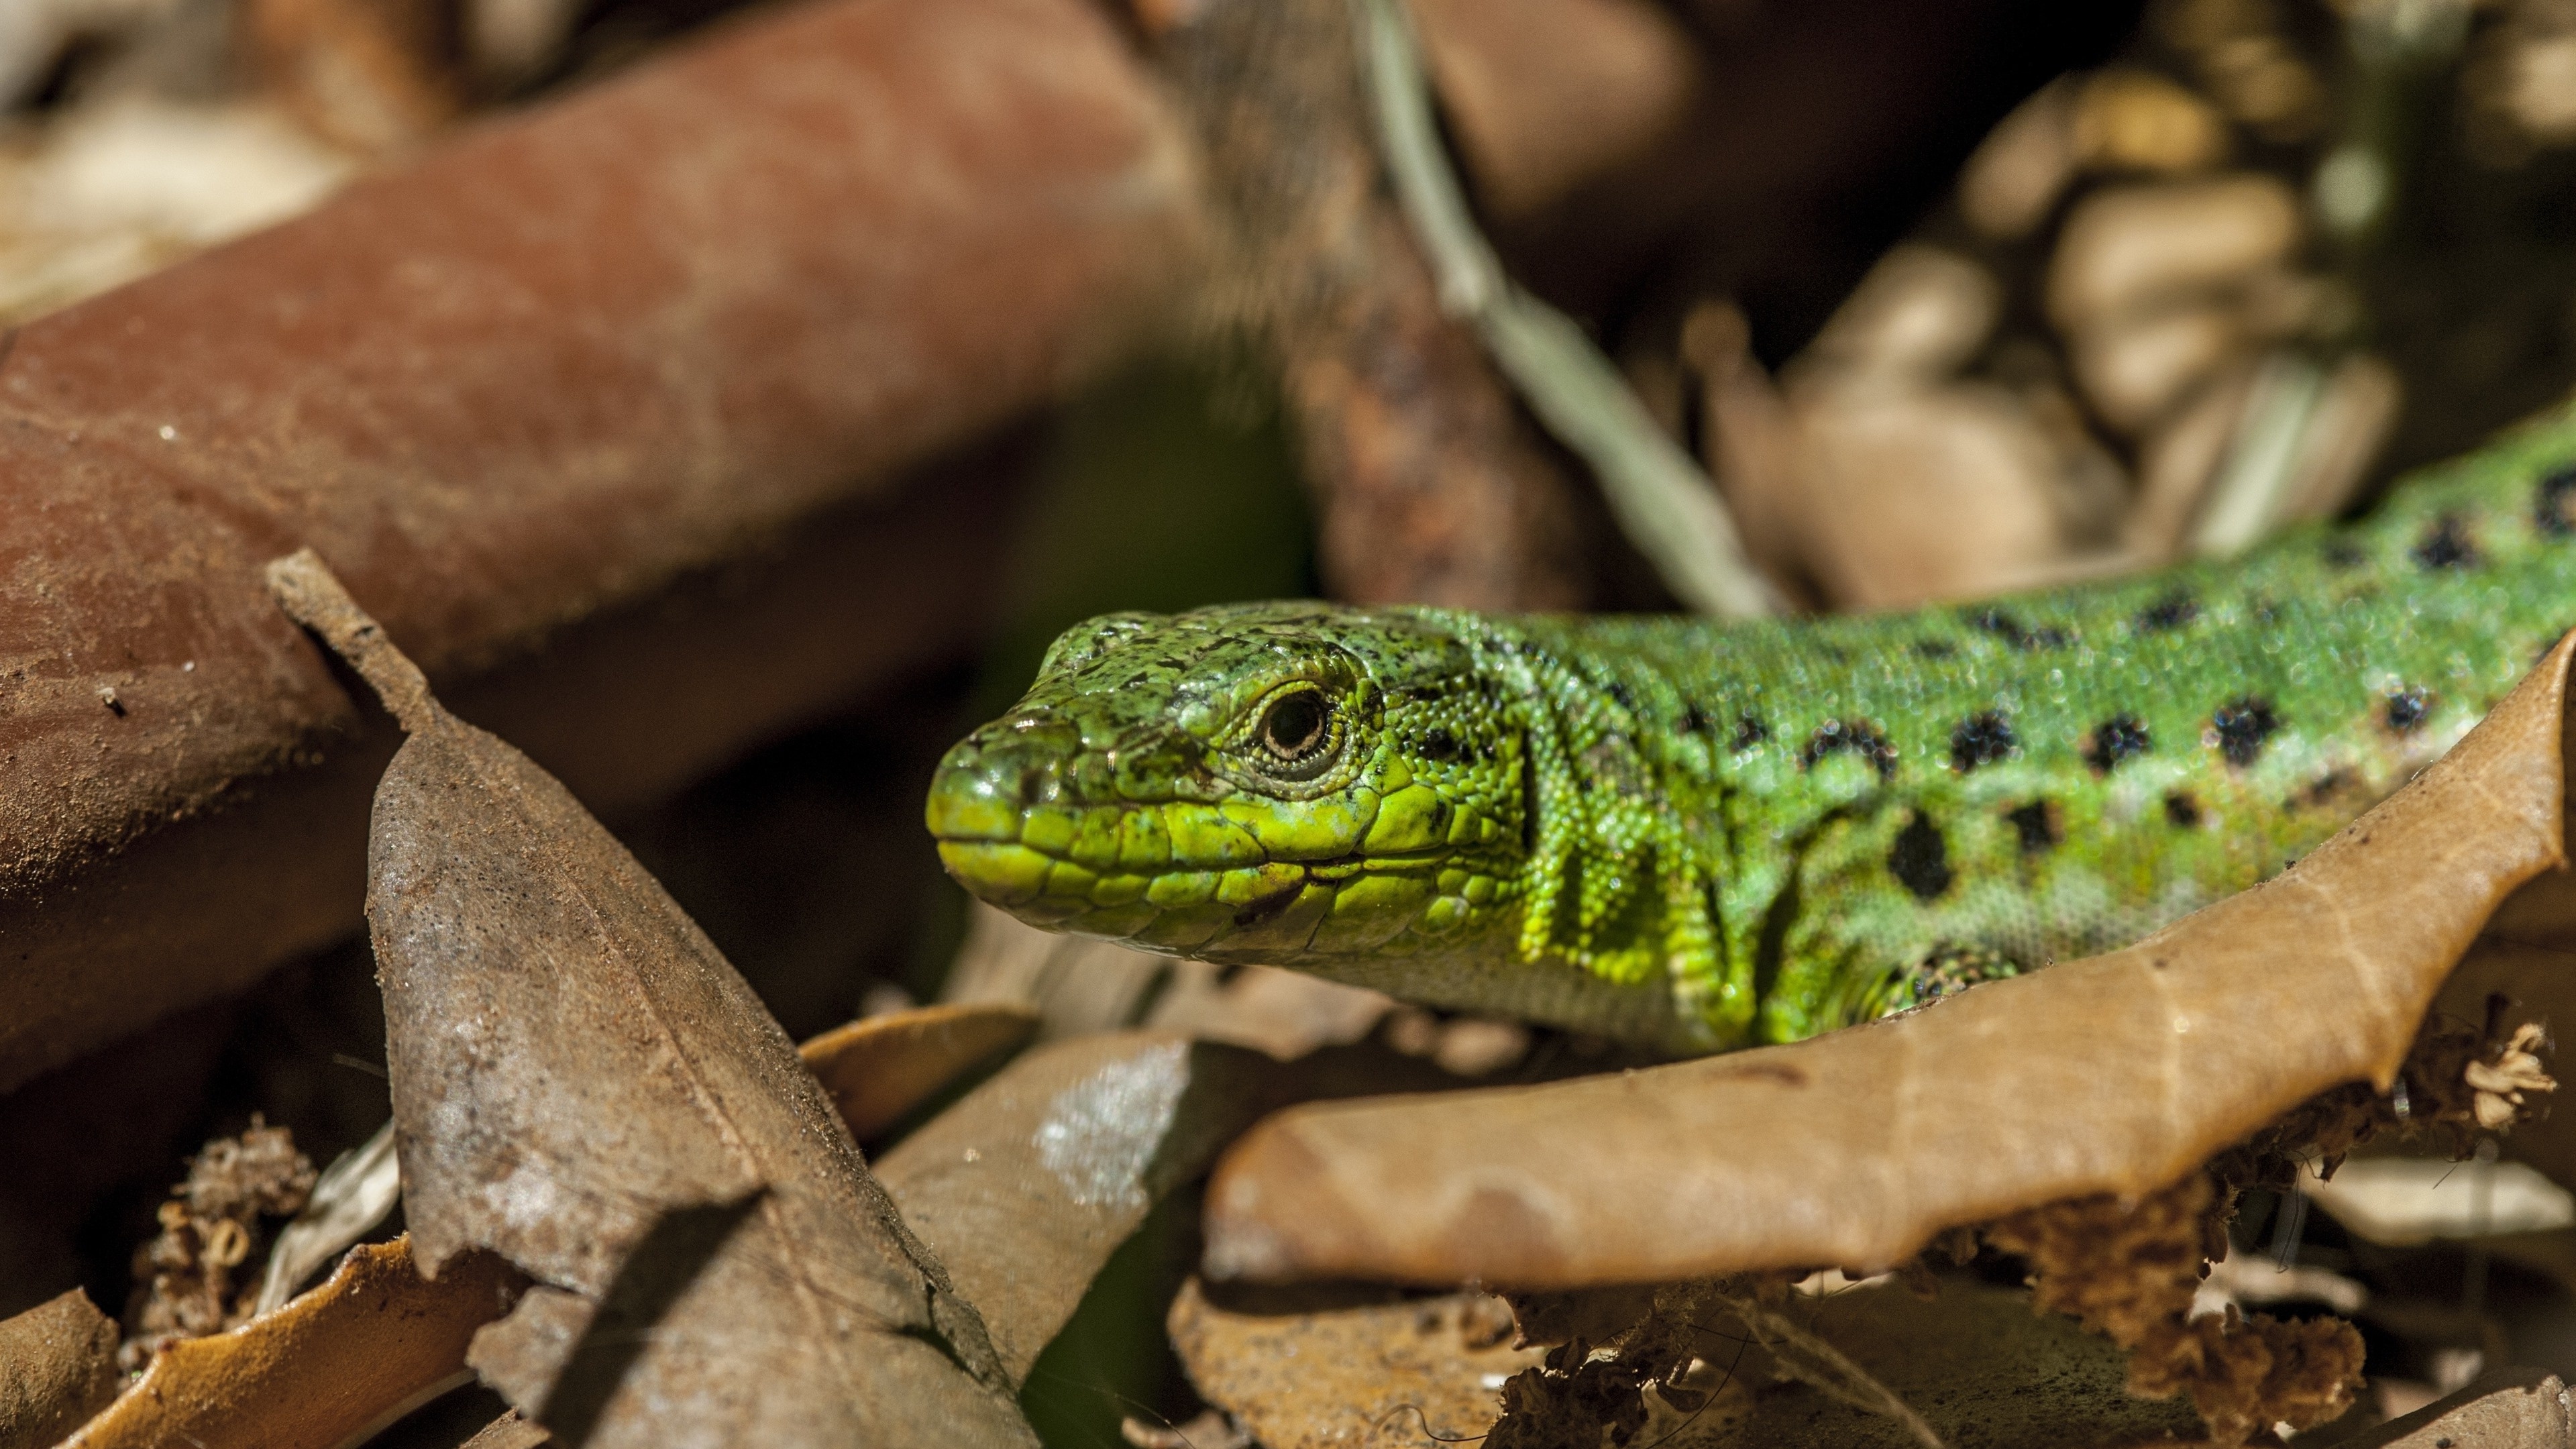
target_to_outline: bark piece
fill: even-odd
[[[65,1444],[64,1449],[158,1449],[177,1444],[206,1449],[329,1449],[461,1380],[469,1342],[479,1328],[507,1312],[525,1281],[500,1260],[482,1252],[454,1257],[434,1281],[417,1272],[411,1239],[354,1248],[324,1284],[230,1333],[169,1343],[135,1383]]]
[[[2218,904],[2123,951],[1972,989],[1934,1007],[1810,1041],[1567,1084],[1399,1102],[1300,1107],[1260,1125],[1230,1152],[1209,1192],[1207,1262],[1212,1275],[1275,1279],[1347,1275],[1432,1284],[1471,1280],[1536,1287],[1667,1280],[1760,1268],[1892,1266],[1939,1232],[2038,1204],[2108,1193],[2134,1198],[2168,1183],[2298,1104],[2344,1082],[2392,1082],[2438,990],[2499,905],[2526,882],[2563,863],[2562,704],[2571,644],[2563,641],[2475,731],[2415,781],[2272,882]]]
[[[329,553],[445,686],[458,684],[696,577],[708,585],[614,637],[516,676],[512,708],[451,691],[448,699],[550,761],[593,803],[660,792],[901,672],[970,646],[990,597],[991,483],[950,477],[951,495],[850,517],[830,512],[1046,401],[1134,349],[1165,321],[1203,230],[1187,138],[1109,19],[1082,0],[829,1],[749,15],[553,101],[472,128],[403,169],[357,182],[314,213],[27,325],[0,341],[0,670],[11,680],[0,749],[0,1090],[172,1010],[242,987],[270,963],[343,937],[359,922],[355,846],[381,756],[329,675],[262,596],[257,566],[303,543]],[[765,552],[785,530],[836,559]]]
[[[1023,1045],[1036,1033],[1040,1019],[1035,1011],[1013,1005],[948,1005],[923,1007],[854,1021],[802,1043],[798,1053],[815,1075],[854,1138],[865,1141],[885,1131],[972,1070]]]
[[[48,1449],[114,1399],[119,1381],[115,1360],[118,1337],[115,1323],[100,1313],[81,1290],[75,1289],[0,1322],[0,1449]]]
[[[1579,607],[1594,594],[1581,531],[1587,516],[1576,487],[1526,417],[1472,329],[1445,312],[1432,277],[1382,185],[1346,0],[1217,0],[1161,34],[1165,61],[1208,149],[1224,246],[1209,306],[1266,332],[1277,348],[1318,503],[1319,565],[1334,596],[1361,602],[1419,602],[1495,610]]]
[[[389,1068],[407,1217],[427,1271],[477,1247],[495,1250],[539,1281],[507,1319],[476,1336],[470,1361],[508,1400],[560,1437],[595,1445],[1032,1444],[977,1315],[897,1214],[790,1042],[731,966],[650,876],[552,779],[512,748],[446,713],[419,673],[308,551],[271,568],[279,599],[366,678],[410,735],[379,788],[370,856],[369,919],[387,1004]]]

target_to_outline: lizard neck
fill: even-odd
[[[1679,709],[1677,693],[1649,671],[1622,671],[1616,661],[1560,645],[1548,620],[1526,620],[1479,630],[1483,665],[1505,685],[1524,744],[1529,820],[1520,878],[1522,914],[1516,951],[1525,966],[1568,965],[1618,985],[1661,983],[1704,1047],[1741,1044],[1756,1015],[1751,973],[1724,971],[1711,901],[1723,864],[1711,854],[1712,835],[1672,788],[1675,769],[1708,771],[1714,758],[1703,748],[1690,761],[1671,758],[1690,745],[1659,737],[1655,720]]]

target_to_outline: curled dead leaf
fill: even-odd
[[[435,1272],[470,1249],[491,1248],[539,1280],[507,1319],[476,1335],[469,1361],[505,1398],[559,1436],[597,1446],[1033,1443],[975,1309],[952,1290],[944,1267],[906,1228],[790,1041],[730,964],[669,896],[558,782],[505,743],[448,715],[422,679],[309,550],[270,566],[271,591],[377,689],[409,736],[377,789],[367,910],[386,1002],[389,1069],[406,1214],[424,1267]]]
[[[175,1341],[161,1348],[136,1382],[64,1444],[64,1449],[160,1449],[175,1444],[207,1449],[332,1449],[461,1380],[468,1345],[478,1329],[507,1312],[525,1281],[498,1258],[477,1252],[453,1258],[434,1281],[416,1271],[410,1238],[354,1248],[328,1280],[279,1309],[219,1335]]]
[[[1477,1281],[1539,1287],[1674,1280],[1754,1269],[1896,1265],[1940,1231],[2044,1203],[2108,1194],[2132,1198],[2166,1185],[2297,1105],[2343,1083],[2393,1081],[2439,988],[2500,902],[2563,861],[2561,731],[2570,643],[2564,642],[2445,759],[2273,882],[2209,908],[2123,951],[1976,988],[1922,1010],[1801,1043],[1548,1086],[1295,1108],[1258,1126],[1229,1152],[1208,1195],[1209,1274],[1265,1280],[1350,1276],[1431,1284]]]
[[[115,1359],[118,1330],[78,1288],[0,1322],[0,1449],[43,1449],[56,1443],[114,1398],[118,1383]]]
[[[864,1141],[884,1132],[974,1069],[1029,1042],[1042,1019],[1034,1010],[1010,1004],[936,1004],[859,1019],[808,1040],[797,1049],[855,1138]]]
[[[1217,1151],[1275,1097],[1274,1064],[1254,1052],[1157,1031],[1079,1037],[1032,1050],[886,1153],[875,1165],[881,1181],[925,1243],[953,1264],[956,1286],[982,1308],[994,1348],[1015,1385],[1071,1315],[1102,1265],[1168,1189],[1201,1173]]]

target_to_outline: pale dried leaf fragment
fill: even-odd
[[[1758,1269],[1881,1268],[1907,1260],[1938,1232],[2039,1204],[2106,1194],[2135,1198],[2164,1185],[2338,1083],[2391,1083],[2413,1047],[2428,1004],[2500,901],[2563,859],[2560,738],[2569,643],[2564,642],[2442,761],[2271,883],[2213,906],[2123,951],[1977,987],[1923,1010],[1801,1043],[1554,1085],[1292,1109],[1259,1125],[1227,1154],[1208,1195],[1209,1274],[1270,1280],[1339,1276],[1438,1284],[1472,1280],[1532,1287],[1677,1280]]]
[[[176,1444],[205,1449],[332,1449],[462,1380],[468,1344],[478,1329],[508,1311],[525,1280],[494,1256],[476,1253],[454,1258],[434,1282],[416,1271],[410,1239],[354,1248],[327,1281],[279,1309],[223,1334],[174,1342],[160,1349],[137,1382],[64,1444],[64,1449],[163,1449]]]
[[[1035,1010],[1011,1004],[941,1004],[862,1018],[806,1041],[798,1053],[819,1080],[854,1137],[864,1142],[890,1128],[971,1071],[1029,1042],[1042,1020]]]
[[[2490,1372],[2433,1403],[2341,1443],[2341,1449],[2567,1449],[2576,1444],[2576,1409],[2567,1386],[2554,1374],[2538,1368],[2504,1367]]]
[[[371,838],[368,915],[387,1006],[389,1071],[407,1217],[425,1268],[435,1272],[469,1249],[491,1248],[539,1280],[508,1318],[476,1335],[469,1361],[504,1397],[558,1436],[596,1446],[1033,1444],[979,1318],[877,1185],[813,1075],[741,977],[653,879],[553,778],[506,744],[454,718],[309,550],[270,566],[271,591],[374,685],[410,735],[378,786]]]
[[[2074,120],[2082,92],[2078,80],[2061,76],[2032,95],[1997,124],[1969,157],[1958,178],[1960,210],[1975,229],[1993,240],[2019,240],[2038,228],[2076,175],[2080,158],[2076,146]]]
[[[48,1449],[114,1399],[120,1379],[115,1364],[118,1330],[77,1288],[0,1322],[0,1449]]]
[[[2464,1070],[2464,1079],[2476,1093],[2474,1109],[2478,1126],[2490,1131],[2505,1130],[2516,1121],[2529,1095],[2553,1093],[2558,1085],[2541,1064],[2538,1054],[2548,1046],[2547,1030],[2538,1023],[2523,1023],[2493,1062],[2471,1061]]]
[[[503,1414],[469,1440],[461,1449],[533,1449],[552,1442],[552,1437],[543,1428],[528,1421],[513,1410]]]
[[[2376,1157],[2345,1163],[2330,1180],[2302,1179],[2301,1188],[2347,1232],[2369,1242],[2395,1248],[2442,1239],[2470,1239],[2499,1234],[2548,1232],[2576,1226],[2576,1197],[2527,1164],[2483,1161],[2453,1162],[2436,1158]]]
[[[393,1124],[389,1121],[359,1147],[343,1154],[321,1173],[301,1211],[279,1233],[269,1255],[253,1312],[264,1313],[283,1305],[306,1280],[325,1263],[374,1230],[388,1217],[400,1198],[399,1168],[393,1145]]]

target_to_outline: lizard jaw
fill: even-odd
[[[1079,802],[1067,798],[1065,759],[1028,738],[1034,731],[982,733],[952,750],[934,778],[925,816],[947,872],[980,899],[1038,927],[1117,939],[1146,949],[1216,960],[1282,964],[1375,951],[1408,934],[1430,937],[1455,929],[1496,893],[1492,875],[1463,866],[1449,848],[1373,854],[1359,848],[1377,812],[1330,800],[1277,803],[1254,799]]]

